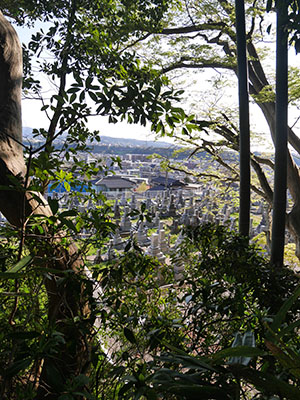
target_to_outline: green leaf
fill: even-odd
[[[73,222],[71,220],[64,218],[60,218],[61,222],[65,225],[71,230],[75,232],[77,232],[77,229]]]
[[[136,339],[134,334],[132,330],[126,327],[124,327],[124,334],[127,340],[133,344],[135,344],[136,343]]]
[[[89,77],[86,79],[85,85],[88,90],[89,88],[90,90],[91,86],[93,79],[91,76],[87,76]]]
[[[97,103],[99,101],[98,97],[94,92],[90,91],[88,91],[88,93],[92,100]]]
[[[184,395],[184,397],[192,400],[200,399],[204,400],[217,399],[224,400],[228,399],[225,388],[219,388],[207,385],[207,386],[194,385],[184,384],[175,384],[170,387],[168,391],[174,394],[180,395]]]
[[[39,225],[36,225],[37,229],[39,230],[40,234],[43,234],[44,233],[44,229],[43,226]]]
[[[68,211],[63,211],[59,216],[60,218],[64,218],[70,216],[77,216],[78,214],[79,213],[75,210],[66,210]]]
[[[58,391],[62,391],[64,384],[63,377],[61,373],[54,363],[52,362],[48,362],[46,366],[46,373],[51,386],[56,390]]]
[[[183,363],[186,368],[200,368],[213,371],[216,372],[216,369],[212,367],[212,366],[208,364],[208,359],[204,357],[197,357],[191,356],[186,353],[182,350],[178,349],[174,346],[162,340],[162,344],[174,352],[176,354],[171,354],[167,356],[168,360],[167,362]],[[160,360],[163,357],[159,357]]]
[[[49,198],[48,201],[48,203],[51,209],[53,215],[55,215],[57,212],[59,208],[59,203],[57,199],[53,199]]]
[[[294,330],[300,326],[300,319],[290,324],[286,327],[281,329],[279,333],[276,335],[280,338],[287,334],[288,333]]]
[[[206,359],[202,359],[198,357],[194,357],[179,355],[178,358],[184,362],[184,366],[187,368],[196,369],[202,368],[200,369],[208,370],[216,372],[216,369],[214,368],[206,362]]]
[[[23,297],[30,296],[30,293],[22,292],[24,293],[20,292],[0,292],[0,296],[15,297]]]
[[[59,395],[58,400],[74,400],[74,397],[72,395],[68,394],[64,394],[60,396]]]
[[[66,93],[75,93],[79,91],[81,89],[78,87],[72,87],[66,91],[68,92]]]
[[[285,353],[285,351],[284,351],[273,343],[266,340],[265,343],[267,347],[275,358],[282,364],[282,366],[292,374],[298,378],[300,377],[300,360],[298,354],[287,348]]]
[[[31,358],[24,358],[26,359],[19,360],[15,362],[4,370],[4,375],[7,376],[11,377],[17,375],[20,371],[24,370],[31,364],[32,360]]]
[[[83,374],[79,374],[81,375],[76,376],[73,380],[74,385],[77,387],[81,387],[89,384],[89,377]]]
[[[76,99],[76,95],[77,94],[73,93],[70,98],[69,100],[70,104],[74,103]]]
[[[252,357],[263,356],[267,353],[260,349],[254,347],[244,346],[238,346],[222,350],[212,355],[212,359],[214,363],[218,363],[224,360],[225,358],[230,357]]]
[[[299,389],[279,379],[275,376],[255,370],[251,368],[244,367],[238,366],[231,367],[238,370],[236,372],[240,377],[253,384],[257,389],[262,390],[266,393],[279,395],[283,398],[291,400],[300,400],[300,393]]]
[[[0,278],[5,279],[18,279],[23,277],[27,275],[23,273],[12,273],[4,272],[0,272]]]
[[[63,271],[59,269],[51,268],[36,267],[35,270],[35,272],[39,272],[43,274],[49,273],[54,274],[60,275],[61,274],[67,274],[74,271],[72,269],[68,269]]]
[[[279,311],[274,318],[273,322],[270,327],[270,328],[273,332],[277,332],[285,318],[287,313],[293,305],[300,295],[300,286],[298,286],[298,287],[291,297],[285,301]]]
[[[30,256],[26,256],[22,259],[14,266],[5,272],[6,273],[15,273],[19,272],[19,271],[27,266],[32,261],[33,257],[29,255]]]
[[[64,181],[64,187],[68,193],[69,191],[70,193],[71,188],[70,184],[68,182]]]

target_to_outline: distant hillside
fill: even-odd
[[[128,138],[117,138],[106,136],[101,136],[101,143],[106,144],[119,145],[124,146],[145,147],[156,147],[154,148],[163,147],[175,147],[175,146],[169,143],[160,141],[149,141],[136,139]]]
[[[143,140],[128,138],[121,138],[123,137],[118,138],[106,136],[101,136],[101,140],[100,145],[100,147],[102,143],[104,145],[123,146],[142,147],[146,148],[150,147],[151,148],[175,148],[175,146],[169,143],[161,141],[151,141]],[[23,127],[23,136],[25,140],[30,140],[33,138],[32,135],[32,131],[33,129],[29,127]]]
[[[156,153],[167,158],[173,158],[173,152],[181,147],[162,141],[150,141],[128,138],[118,138],[106,136],[101,136],[101,142],[90,144],[91,151],[97,154],[101,154],[118,155],[122,156],[128,154],[141,154],[150,155]],[[23,127],[23,133],[24,143],[27,145],[30,141],[34,148],[42,144],[38,142],[36,137],[33,141],[32,128],[28,127]],[[238,162],[239,157],[237,152],[227,150],[222,154],[228,162]],[[186,150],[176,155],[177,160],[187,160],[191,153],[191,150]],[[200,151],[196,153],[195,157],[199,159],[211,159],[211,156],[203,151]],[[56,143],[56,148],[61,148],[65,135],[62,135],[61,140],[58,139]],[[296,156],[295,160],[298,165],[300,165],[300,158]],[[254,153],[258,155],[262,155],[259,151]],[[270,155],[271,159],[274,155]]]

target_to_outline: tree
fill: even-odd
[[[165,1],[143,1],[132,4],[125,1],[99,1],[71,0],[67,2],[56,1],[52,2],[42,1],[36,4],[29,1],[0,3],[0,35],[1,39],[0,56],[0,108],[1,112],[0,131],[0,210],[20,234],[19,262],[28,250],[36,267],[44,269],[44,277],[48,298],[48,321],[49,337],[55,337],[55,356],[50,352],[36,360],[43,367],[39,379],[37,399],[56,399],[65,389],[65,383],[87,371],[90,363],[90,341],[94,319],[91,308],[87,304],[92,295],[92,286],[86,277],[82,277],[84,264],[81,252],[75,245],[70,236],[78,233],[82,224],[80,217],[76,226],[69,218],[78,214],[75,210],[59,213],[57,201],[47,201],[42,195],[50,181],[57,179],[70,191],[68,179],[74,184],[79,169],[85,175],[96,174],[100,167],[85,164],[77,160],[77,151],[88,150],[88,141],[99,140],[99,132],[89,132],[86,126],[87,119],[93,115],[107,115],[112,123],[125,116],[130,122],[145,124],[147,119],[151,120],[160,102],[164,102],[163,79],[149,68],[141,66],[134,53],[122,45],[130,38],[139,41],[141,29],[150,31],[160,24],[160,20],[167,6]],[[25,75],[23,82],[24,94],[32,93],[41,100],[43,108],[49,119],[49,130],[36,129],[35,133],[44,140],[38,150],[22,145],[21,101],[22,79],[22,49],[15,31],[4,15],[21,24],[33,24],[37,19],[48,22],[46,33],[42,29],[34,35],[28,47],[24,47]],[[40,57],[46,50],[48,58],[38,64],[38,69],[53,81],[55,89],[49,99],[44,98],[39,80],[34,75],[32,61],[34,57]],[[97,237],[105,237],[111,228],[108,216],[99,209],[92,218],[87,216],[85,220],[98,229]],[[65,159],[73,161],[71,171],[68,175],[63,168],[64,159],[59,155],[63,152]],[[67,133],[62,149],[55,147],[55,141],[63,133]],[[84,379],[76,389],[82,389],[86,383]],[[165,98],[175,96],[169,91]]]
[[[186,3],[186,7],[177,8],[177,20],[166,20],[164,29],[158,30],[155,38],[169,46],[169,52],[162,51],[160,56],[158,48],[150,61],[162,65],[161,72],[170,74],[174,71],[204,71],[210,69],[218,71],[228,71],[232,76],[237,73],[236,54],[236,36],[234,10],[233,2],[224,0],[213,0],[201,3],[195,2]],[[246,5],[246,12],[248,25],[247,34],[247,50],[249,57],[248,65],[249,77],[249,91],[255,104],[259,107],[269,127],[272,140],[275,141],[275,96],[271,82],[263,65],[263,53],[259,48],[266,31],[271,29],[270,24],[264,25],[265,3],[248,1]],[[226,115],[224,110],[210,112],[208,118],[194,118],[194,123],[198,125],[198,133],[185,130],[173,132],[175,137],[182,141],[190,144],[194,141],[197,149],[203,149],[214,155],[232,174],[234,168],[223,161],[219,149],[223,146],[239,151],[237,130],[230,114]],[[287,152],[287,184],[293,205],[291,210],[286,217],[287,226],[294,236],[296,244],[296,255],[300,256],[300,214],[299,169],[290,151]],[[271,207],[273,201],[273,189],[264,172],[263,166],[274,168],[273,160],[251,154],[251,165],[257,176],[260,186],[252,185],[252,189],[263,197]],[[293,129],[288,127],[288,142],[295,152],[300,153],[300,141]],[[295,100],[298,95],[295,90],[296,82],[295,76],[290,82],[292,95],[290,101]],[[222,137],[219,141],[214,141],[206,134],[210,131],[215,132]],[[181,51],[176,50],[181,46]],[[237,176],[239,171],[234,171]]]

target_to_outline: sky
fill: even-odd
[[[109,123],[107,117],[99,116],[94,116],[89,119],[88,126],[90,130],[99,130],[103,136],[120,137],[131,138],[141,140],[150,141],[157,140],[156,136],[152,132],[151,134],[150,124],[146,127],[136,124],[128,124],[125,122],[115,124]],[[41,111],[40,109],[42,105],[40,101],[31,99],[22,99],[22,113],[23,125],[24,127],[39,128],[43,128],[47,129],[49,125],[49,121],[46,116],[45,112]],[[30,41],[33,30],[26,27],[15,27],[22,43],[27,43]],[[172,138],[168,138],[159,139],[165,142],[173,142]],[[40,29],[41,24],[37,24],[35,28],[36,31]],[[43,22],[43,28],[45,25]],[[47,85],[46,81],[44,85]]]
[[[151,134],[150,128],[141,126],[136,124],[128,124],[124,122],[115,124],[109,123],[107,117],[96,116],[89,119],[88,126],[90,130],[99,130],[103,136],[120,137],[131,138],[140,140],[151,141],[155,140],[155,135]],[[23,125],[24,127],[39,128],[43,128],[47,129],[49,126],[49,120],[46,118],[45,113],[40,111],[40,102],[35,100],[22,100],[22,113]],[[164,138],[163,141],[168,141],[168,138]]]
[[[108,123],[108,117],[97,116],[89,118],[88,127],[92,130],[99,130],[102,135],[106,136],[131,138],[143,140],[155,140],[155,135],[150,132],[150,124],[146,127],[134,124],[128,124],[124,122],[115,124]],[[44,112],[40,111],[41,105],[40,101],[34,100],[23,100],[22,104],[23,126],[48,129],[49,123]],[[271,145],[269,140],[268,127],[258,107],[250,106],[252,113],[250,120],[251,128],[259,133],[264,134],[260,136],[268,138],[262,144],[262,140],[253,141],[252,150],[260,149],[267,150],[271,150]],[[21,41],[27,43],[30,39],[33,32],[32,29],[17,27],[16,29]],[[238,95],[236,82],[227,92],[225,102],[236,104]],[[290,64],[294,65],[298,65],[300,60],[300,54],[296,58],[294,49],[291,49],[289,54]],[[195,87],[200,86],[203,88],[203,73],[200,73],[196,79]],[[171,138],[164,138],[160,140],[172,142]],[[274,52],[274,47],[270,52],[270,61]],[[298,115],[292,115],[290,119],[295,119]],[[37,25],[36,27],[37,31],[41,26]]]

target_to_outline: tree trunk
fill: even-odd
[[[262,111],[269,126],[273,142],[275,143],[275,128],[276,124],[275,111],[275,102],[271,101],[265,102],[260,102],[255,96],[259,95],[262,89],[270,86],[265,74],[255,47],[251,39],[252,30],[255,26],[254,21],[247,37],[247,48],[249,56],[248,66],[249,78],[249,93],[253,96],[256,103]],[[236,54],[236,50],[232,44],[236,41],[236,36],[234,30],[220,22],[217,15],[217,22],[210,18],[206,23],[194,24],[189,26],[177,27],[173,27],[169,29],[163,29],[160,33],[164,35],[176,35],[191,33],[199,33],[206,41],[208,45],[216,43],[225,53],[230,59]],[[296,254],[300,260],[300,174],[299,169],[290,153],[289,149],[287,149],[287,185],[293,201],[293,207],[290,213],[286,217],[287,226],[294,236],[296,243]],[[187,61],[182,61],[182,59],[162,69],[163,73],[180,68],[222,68],[233,71],[237,73],[236,67],[227,61],[218,60],[204,59],[193,61],[192,57]],[[300,138],[296,136],[292,129],[288,127],[288,141],[295,150],[300,154]],[[219,4],[230,19],[232,18],[232,5],[229,1],[218,0]],[[270,201],[271,197],[270,193],[266,193],[266,198]],[[215,33],[215,35],[208,35],[204,32]],[[228,41],[223,39],[226,34],[229,39]]]
[[[277,1],[277,28],[276,51],[276,116],[275,149],[274,193],[273,208],[272,231],[271,254],[271,263],[276,266],[282,266],[284,258],[285,228],[287,178],[287,130],[288,94],[288,53],[287,32],[284,30],[287,22],[287,7],[283,2]]]
[[[296,255],[300,260],[300,171],[288,148],[287,150],[287,185],[293,201],[293,206],[291,212],[287,214],[286,225],[293,235],[296,243]],[[265,76],[257,54],[252,43],[248,41],[248,51],[253,59],[249,64],[249,78],[251,83],[250,92],[253,95],[257,95],[263,88],[269,84]],[[257,104],[260,108],[269,126],[273,141],[275,144],[276,128],[276,123],[275,102],[267,102],[261,103],[257,102]],[[295,150],[300,154],[300,141],[291,128],[287,127],[288,131],[288,141]]]
[[[240,128],[239,141],[240,171],[240,193],[239,216],[239,231],[241,235],[249,236],[250,220],[250,139],[249,116],[248,76],[246,45],[245,22],[244,0],[235,0],[236,14],[237,49],[238,73],[239,97],[239,124]]]
[[[287,160],[287,185],[293,201],[293,206],[291,212],[286,217],[286,223],[288,228],[293,234],[296,244],[296,255],[300,260],[300,172],[298,167],[290,153],[289,149],[286,150]],[[250,56],[252,59],[248,62],[249,70],[250,94],[256,96],[264,88],[269,85],[269,83],[265,75],[257,53],[250,39],[247,44],[247,48]],[[276,131],[276,123],[275,102],[256,102],[260,108],[269,126],[273,142],[275,143]],[[288,133],[288,141],[295,150],[300,154],[300,141],[291,128],[287,127]]]
[[[296,242],[296,255],[300,260],[300,176],[299,169],[292,157],[288,148],[282,158],[287,158],[287,187],[289,190],[294,203],[291,211],[287,216],[286,220],[287,226],[293,234]],[[262,89],[269,85],[269,83],[266,77],[255,48],[250,38],[247,40],[247,49],[251,60],[248,62],[249,78],[249,90],[252,95],[258,95]],[[275,145],[276,129],[276,124],[275,103],[270,101],[261,103],[255,100],[263,113],[269,126],[273,142]],[[291,128],[287,127],[288,133],[288,141],[296,151],[300,154],[300,139],[296,136]],[[232,55],[229,48],[224,46],[223,49],[228,56]],[[220,0],[220,4],[223,2]]]
[[[49,328],[62,333],[64,339],[58,346],[55,358],[46,357],[43,361],[43,367],[39,382],[39,386],[37,399],[57,399],[66,381],[74,376],[84,372],[89,360],[89,348],[87,344],[88,330],[91,326],[88,319],[84,318],[85,310],[85,301],[80,295],[83,289],[78,274],[82,264],[75,246],[71,244],[67,250],[54,240],[50,241],[45,236],[43,244],[38,249],[38,243],[34,244],[36,254],[43,256],[43,267],[62,271],[62,275],[65,279],[65,283],[58,285],[56,277],[47,278],[45,283],[48,296],[48,308]],[[25,189],[26,166],[23,155],[22,138],[21,105],[22,75],[22,49],[15,31],[0,11],[0,187],[0,210],[10,223],[19,229],[23,227],[26,219],[31,215],[35,214],[50,216],[51,212],[47,202],[39,195],[41,201],[36,201],[35,197]],[[56,380],[56,375],[60,376],[60,382]],[[2,188],[8,186],[8,191]],[[68,270],[73,272],[63,273]],[[78,322],[74,323],[74,317]]]

